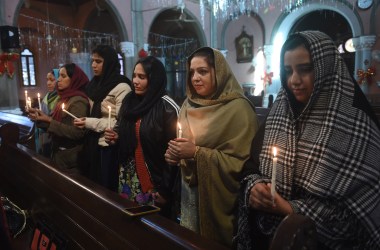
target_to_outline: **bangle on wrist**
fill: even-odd
[[[196,158],[198,152],[200,147],[198,146],[196,146],[193,158]]]

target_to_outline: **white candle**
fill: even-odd
[[[182,133],[181,124],[178,122],[177,126],[178,124],[178,138],[182,138]]]
[[[276,190],[276,171],[277,159],[276,154],[277,156],[277,148],[275,147],[273,147],[273,159],[272,172],[271,187],[271,191],[272,199],[274,202],[274,197]]]
[[[28,106],[28,99],[27,90],[25,90],[25,97],[26,109]]]
[[[37,93],[38,99],[39,108],[41,111],[41,104],[40,93]]]
[[[65,106],[63,102],[62,104],[62,111],[66,113],[72,117],[72,118],[77,119],[79,119],[77,117],[68,111],[64,109],[66,108],[64,108]]]
[[[111,106],[108,106],[108,128],[111,128],[111,110],[112,112]]]
[[[31,108],[31,98],[29,97],[27,97],[27,109]]]

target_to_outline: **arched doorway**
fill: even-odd
[[[353,37],[353,33],[349,24],[347,20],[340,14],[334,11],[330,10],[317,10],[309,13],[303,16],[296,21],[294,25],[291,29],[289,33],[307,30],[318,30],[323,32],[330,36],[335,43],[339,50],[346,63],[351,74],[353,77],[355,66],[355,52],[350,52],[346,46],[346,42]]]
[[[169,94],[178,104],[182,103],[185,97],[186,67],[186,58],[197,48],[205,44],[205,40],[203,32],[197,19],[184,7],[182,8],[173,8],[162,11],[154,20],[150,28],[148,40],[150,54],[159,58],[163,61],[167,71],[168,83],[167,89]]]
[[[89,54],[96,45],[101,43],[110,45],[118,49],[120,40],[119,34],[125,34],[120,32],[121,28],[120,20],[115,19],[114,9],[103,0],[94,2],[90,0],[69,1],[61,0],[30,0],[21,5],[19,10],[18,23],[20,34],[20,44],[21,48],[27,48],[36,54],[36,82],[41,83],[45,82],[46,72],[50,69],[70,61],[78,64],[85,71],[90,79],[92,76]],[[43,89],[46,87],[44,83],[35,87]],[[82,15],[77,15],[78,11]]]

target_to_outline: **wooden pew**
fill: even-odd
[[[0,126],[7,123],[11,122],[17,125],[19,130],[19,143],[24,145],[28,147],[28,148],[35,149],[34,134],[34,122],[32,122],[29,118],[25,116],[2,112],[0,110]]]
[[[215,242],[208,240],[193,232],[157,214],[153,214],[140,217],[130,217],[122,209],[134,206],[133,203],[79,175],[69,175],[56,169],[47,158],[42,157],[24,146],[17,143],[19,139],[18,127],[14,122],[0,126],[0,135],[2,139],[0,150],[0,193],[7,197],[23,209],[28,210],[29,216],[26,230],[13,241],[14,250],[30,249],[30,243],[33,235],[33,228],[41,218],[45,218],[56,231],[67,239],[67,249],[153,249],[226,249],[225,247]],[[316,249],[316,233],[314,223],[309,219],[300,215],[290,215],[283,220],[276,232],[269,250],[284,249],[300,249],[304,247],[312,250]]]
[[[18,144],[18,128],[16,124],[9,123],[0,127],[0,134],[2,138],[0,149],[0,192],[11,200],[21,208],[29,211],[29,227],[15,242],[15,249],[28,249],[32,235],[32,228],[37,221],[41,214],[67,239],[67,249],[153,249],[226,249],[218,243],[206,239],[195,233],[157,214],[152,214],[136,218],[128,216],[122,209],[135,205],[133,203],[79,175],[69,175],[56,169],[48,160],[22,145]]]
[[[375,114],[380,124],[380,105],[373,105],[372,107]]]
[[[260,125],[264,122],[270,110],[269,108],[259,107],[255,107],[256,114]]]

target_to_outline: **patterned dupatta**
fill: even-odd
[[[282,77],[282,87],[266,120],[264,138],[259,158],[260,162],[259,170],[260,174],[253,174],[245,178],[247,184],[246,197],[248,197],[248,190],[257,182],[270,179],[272,171],[272,147],[276,146],[279,150],[277,166],[277,192],[285,199],[289,201],[295,213],[303,214],[312,218],[316,224],[319,235],[319,240],[323,239],[325,244],[335,249],[340,246],[334,244],[340,240],[340,244],[348,237],[347,233],[332,233],[333,229],[332,225],[346,229],[350,226],[337,225],[333,224],[340,220],[343,224],[344,218],[355,218],[367,232],[365,245],[370,248],[380,248],[380,134],[378,122],[374,120],[368,102],[355,81],[351,77],[345,64],[331,39],[323,33],[315,31],[308,31],[296,34],[307,40],[314,66],[315,80],[313,93],[307,105],[300,111],[299,115],[295,115],[296,109],[286,85],[286,79]],[[259,213],[256,225],[262,233],[272,234],[282,218],[278,216],[263,213]],[[243,222],[245,218],[240,218],[239,227],[246,226]],[[358,232],[353,237],[360,241]],[[241,217],[245,216],[243,212]]]

